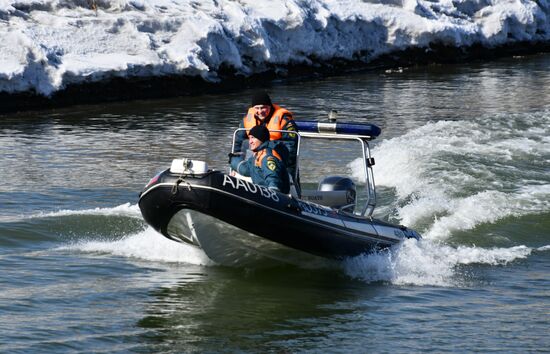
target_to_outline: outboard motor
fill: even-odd
[[[331,195],[331,200],[328,204],[332,207],[339,208],[349,212],[353,212],[355,207],[356,193],[356,187],[354,182],[349,177],[335,176],[329,176],[322,179],[317,189],[322,192],[329,192],[327,193],[322,193],[326,195]]]

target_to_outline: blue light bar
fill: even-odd
[[[295,121],[300,132],[335,134],[340,134],[364,136],[368,136],[373,138],[379,136],[382,130],[377,126],[373,124],[363,123],[352,123],[330,122],[308,121],[299,120],[301,121]]]

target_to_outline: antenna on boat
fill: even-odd
[[[338,113],[336,110],[330,110],[328,114],[328,118],[329,122],[333,122],[332,123],[336,122]]]

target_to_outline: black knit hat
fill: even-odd
[[[265,126],[261,125],[257,125],[250,129],[250,130],[248,134],[250,137],[250,135],[263,142],[270,140],[270,135],[269,131]]]
[[[272,104],[271,100],[269,96],[266,92],[262,91],[260,91],[255,93],[252,97],[251,104],[251,106],[261,105],[265,105],[272,106]]]

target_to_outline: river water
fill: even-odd
[[[169,353],[196,352],[339,352],[344,353],[477,352],[549,352],[550,317],[550,54],[463,65],[441,65],[382,72],[369,72],[301,82],[277,83],[268,89],[274,100],[292,110],[298,119],[324,119],[329,109],[337,109],[341,121],[370,122],[379,125],[384,132],[373,144],[378,200],[377,217],[417,229],[424,237],[422,241],[409,241],[387,252],[347,260],[336,265],[305,268],[290,266],[262,269],[227,268],[211,264],[200,251],[166,240],[145,224],[137,206],[138,193],[152,176],[169,165],[172,158],[186,156],[206,160],[213,167],[224,170],[233,129],[244,112],[253,90],[166,100],[118,103],[0,116],[0,352],[110,352]],[[311,168],[302,170],[303,182],[314,183],[335,169],[355,175],[361,172],[347,146],[324,145],[303,152],[311,157]]]

